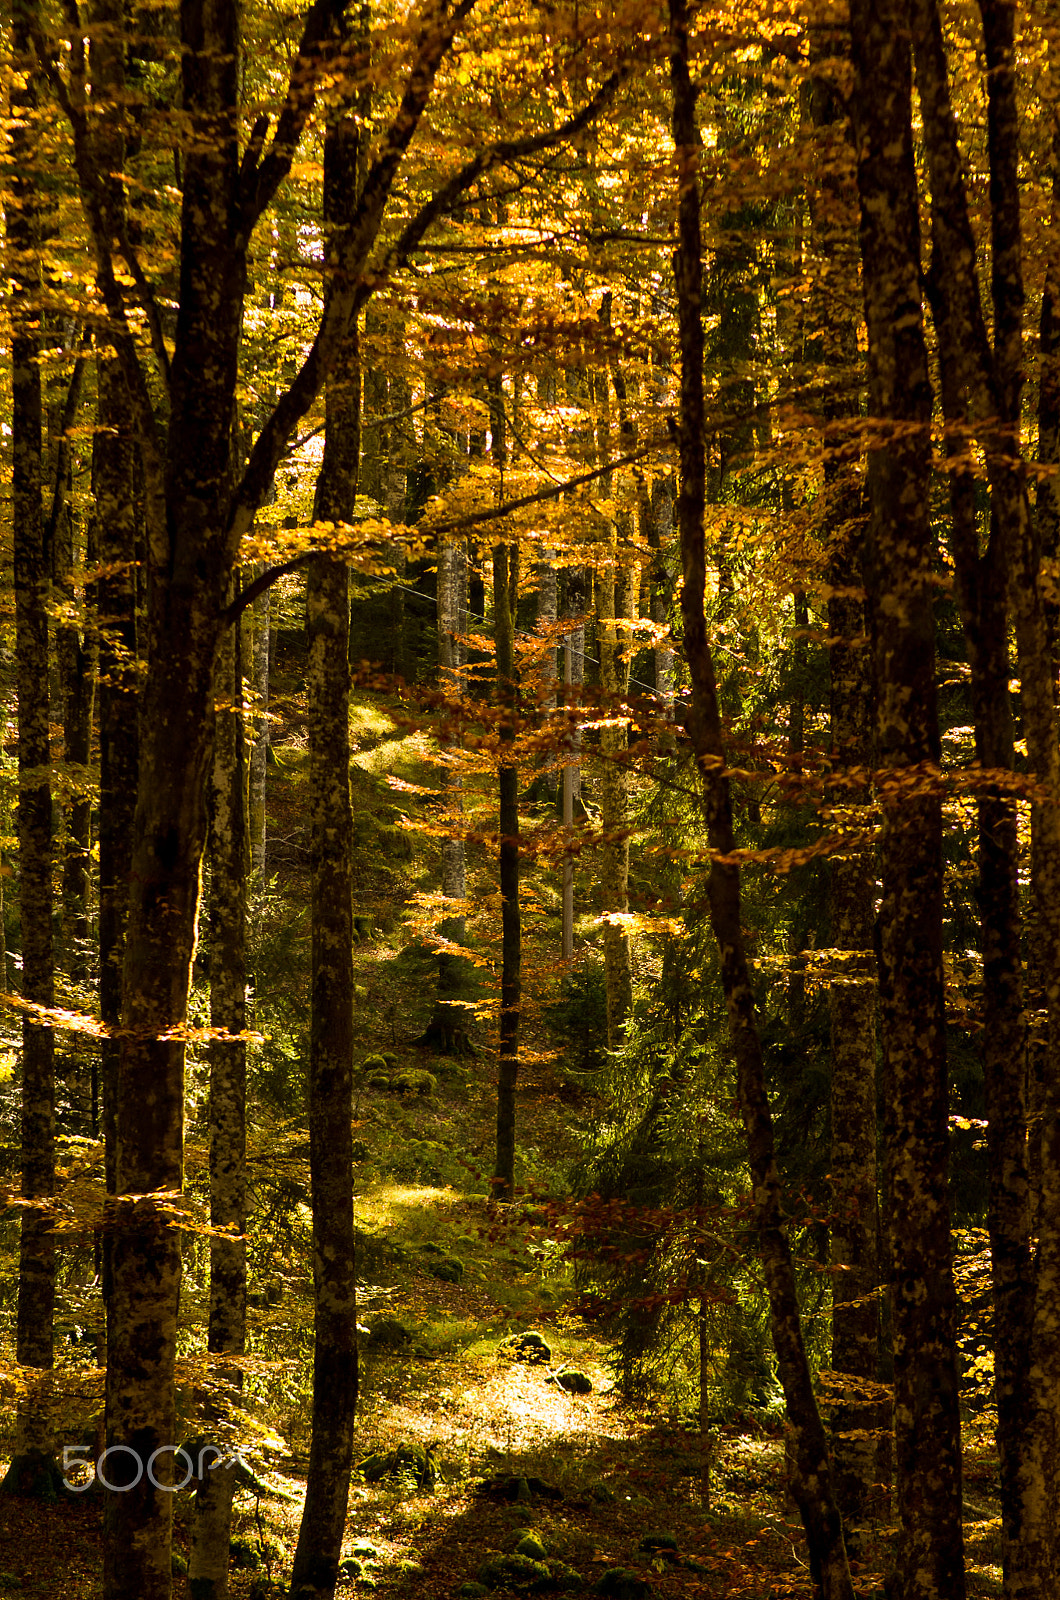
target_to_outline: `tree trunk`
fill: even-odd
[[[624,1041],[625,1024],[632,1006],[632,955],[628,929],[623,919],[628,912],[629,839],[628,832],[628,771],[623,761],[628,745],[628,721],[621,715],[629,680],[628,629],[619,629],[630,613],[633,584],[618,570],[615,544],[597,572],[594,584],[603,711],[608,723],[599,732],[601,824],[602,834],[600,874],[604,919],[604,955],[607,1008],[607,1042],[609,1050],[618,1050]]]
[[[628,506],[622,504],[606,526],[607,548],[593,577],[604,725],[599,729],[601,841],[599,873],[604,921],[603,937],[607,1015],[607,1041],[610,1051],[620,1048],[632,1002],[632,953],[628,928],[623,920],[628,912],[629,847],[627,821],[629,779],[623,759],[628,745],[628,722],[622,714],[629,683],[631,633],[620,624],[633,617],[638,586],[635,569],[620,548],[632,544],[632,519]],[[611,458],[612,442],[609,376],[607,368],[596,372],[593,384],[597,415],[595,462],[602,465]],[[619,413],[619,432],[623,450],[630,452],[636,440],[626,405],[626,382],[617,361],[611,367]],[[610,333],[613,294],[606,292],[598,314],[603,329]],[[607,499],[615,498],[614,476],[609,471],[601,478],[601,490]]]
[[[240,628],[229,627],[218,655],[215,695],[216,734],[209,797],[210,916],[209,929],[211,1026],[237,1036],[246,1030],[247,795]],[[210,1238],[210,1295],[208,1351],[215,1356],[244,1354],[246,1324],[246,1042],[240,1038],[210,1041],[210,1196],[212,1228],[230,1230],[237,1238]],[[188,1600],[226,1600],[235,1466],[207,1462],[196,1490],[188,1569]],[[214,1392],[204,1409],[211,1429],[205,1441],[227,1457],[234,1453],[231,1425],[222,1399]],[[212,1370],[215,1382],[227,1384],[235,1403],[243,1384],[240,1367],[220,1364]]]
[[[653,553],[650,571],[650,616],[655,629],[654,672],[656,695],[662,700],[664,713],[671,716],[674,687],[674,653],[668,643],[661,642],[660,634],[669,632],[670,607],[673,595],[673,582],[666,557],[673,541],[674,495],[672,482],[664,477],[653,481],[651,489],[649,543]]]
[[[567,568],[564,574],[564,618],[579,618],[578,624],[564,635],[563,656],[564,689],[568,723],[568,732],[562,777],[562,817],[565,843],[562,884],[562,960],[570,962],[574,954],[574,834],[573,825],[575,802],[580,800],[581,702],[580,692],[584,679],[584,655],[585,633],[582,617],[585,603],[584,568]]]
[[[989,340],[975,267],[976,245],[966,192],[940,17],[934,0],[914,0],[913,36],[931,189],[933,257],[929,281],[949,431],[970,425],[985,450],[991,493],[991,525],[986,551],[980,558],[972,484],[958,457],[951,475],[954,553],[972,658],[977,755],[991,770],[1013,765],[1013,735],[1007,702],[1008,655],[1004,581],[1016,637],[1023,727],[1037,783],[1049,798],[1032,807],[1032,879],[1039,912],[1040,956],[1046,979],[1048,1042],[1044,1053],[1040,1196],[1036,1285],[1031,1277],[1015,816],[1005,785],[987,788],[980,801],[980,876],[983,925],[985,1050],[991,1188],[989,1213],[995,1309],[999,1447],[1002,1463],[1004,1581],[1007,1596],[1052,1595],[1057,1584],[1057,1442],[1060,1434],[1060,1142],[1055,1133],[1060,1102],[1060,769],[1050,622],[1040,585],[1039,554],[1030,519],[1020,441],[1023,294],[1020,239],[1019,142],[1014,70],[1014,11],[991,0],[982,2],[987,86],[993,347]]]
[[[849,1382],[832,1418],[836,1494],[852,1549],[851,1527],[881,1509],[872,1492],[883,1456],[889,1466],[890,1405],[872,1394],[879,1376],[880,1286],[877,1145],[876,1005],[874,944],[876,869],[874,848],[859,845],[829,858],[830,940],[838,970],[828,992],[831,1053],[831,1169],[833,1221],[830,1230],[830,1262],[843,1270],[833,1281],[832,1368]],[[871,670],[862,587],[864,506],[859,478],[840,456],[847,430],[858,416],[858,397],[844,393],[841,383],[823,402],[826,454],[821,535],[830,550],[828,616],[832,764],[836,779],[833,801],[843,816],[870,804],[866,775],[873,767]],[[810,101],[819,184],[810,195],[811,243],[822,264],[812,352],[826,378],[857,368],[857,324],[843,290],[857,282],[857,191],[848,155],[849,124],[829,81],[818,75],[811,80]],[[811,43],[815,54],[831,55],[835,43],[828,37]],[[856,813],[851,826],[860,831]]]
[[[680,486],[677,507],[684,578],[681,597],[686,653],[693,687],[688,729],[701,776],[712,861],[708,885],[711,919],[718,945],[753,1186],[756,1231],[770,1303],[773,1337],[792,1430],[796,1462],[795,1485],[808,1541],[813,1574],[827,1600],[852,1600],[853,1593],[832,1485],[827,1440],[816,1404],[801,1328],[793,1265],[785,1230],[771,1119],[741,923],[739,869],[726,861],[735,844],[715,674],[704,612],[706,581],[704,526],[705,483],[703,353],[703,285],[698,178],[699,137],[694,114],[695,96],[689,70],[688,13],[683,0],[670,0],[670,53],[674,136],[678,166],[678,245],[674,257],[681,351],[681,403],[679,433]]]
[[[110,1202],[117,1193],[117,1092],[125,927],[129,895],[128,869],[138,771],[136,568],[137,527],[132,426],[125,383],[115,357],[97,354],[97,430],[93,440],[94,523],[93,544],[103,575],[94,586],[99,683],[98,700],[100,762],[98,916],[100,1017],[105,1030],[99,1049],[100,1077],[93,1094],[93,1127],[102,1126],[106,1193]],[[98,1262],[105,1312],[110,1319],[114,1210],[108,1205]],[[100,1365],[107,1365],[105,1352],[100,1351]]]
[[[518,769],[509,752],[515,739],[518,691],[515,656],[515,625],[519,583],[519,545],[499,543],[493,549],[493,596],[498,698],[500,707],[499,790],[499,884],[502,903],[502,964],[500,1006],[496,1158],[493,1186],[493,1198],[507,1202],[513,1198],[516,1139],[516,1102],[521,994],[521,921],[519,897],[520,859],[518,795]],[[498,495],[503,498],[503,474],[507,459],[504,406],[500,379],[491,380],[489,392],[493,459],[499,475]]]
[[[437,588],[439,682],[451,707],[456,710],[467,689],[465,632],[467,616],[467,557],[464,547],[448,539],[439,550]],[[463,833],[463,778],[459,766],[459,748],[445,731],[440,740],[442,757],[443,809],[449,833],[442,843],[442,894],[454,907],[439,926],[439,934],[452,947],[465,943],[466,854]],[[475,1054],[470,1039],[469,964],[454,948],[440,950],[438,961],[438,990],[434,1013],[419,1043],[428,1044],[442,1053]]]
[[[554,722],[557,705],[557,664],[556,631],[558,600],[558,578],[554,549],[544,549],[537,563],[537,626],[542,638],[539,661],[534,673],[538,680],[536,695],[538,710],[550,724]],[[545,754],[546,767],[541,777],[545,791],[554,805],[559,794],[560,784],[555,752],[550,748]]]
[[[308,675],[312,849],[312,1006],[309,1074],[310,1148],[313,1217],[314,1323],[313,1423],[306,1496],[291,1581],[291,1600],[330,1599],[335,1589],[347,1509],[358,1385],[352,1141],[353,1047],[353,826],[349,779],[349,580],[346,562],[323,554],[311,562],[307,584],[310,654]],[[348,333],[327,386],[325,449],[317,490],[315,516],[335,523],[351,519],[356,498],[360,445],[361,384],[356,326]],[[338,286],[338,245],[356,210],[364,153],[355,118],[333,119],[325,136],[324,246],[330,259],[329,294]]]
[[[876,1429],[890,1430],[889,1406],[882,1407],[871,1391],[879,1375],[879,1298],[875,988],[873,951],[875,916],[875,866],[873,849],[863,847],[831,857],[829,875],[831,942],[840,971],[828,990],[832,1063],[830,1155],[833,1221],[830,1232],[830,1262],[844,1271],[833,1281],[832,1368],[850,1379],[849,1391],[835,1411],[833,1443],[837,1500],[848,1527],[872,1511],[871,1488],[877,1477]],[[850,778],[851,771],[871,769],[871,695],[863,603],[849,595],[859,578],[848,547],[830,563],[829,582],[839,592],[828,600],[828,617],[833,763],[841,784],[836,803],[845,808],[868,804],[867,786]]]
[[[562,860],[561,913],[561,959],[565,962],[572,962],[574,945],[573,844],[573,806],[576,770],[575,765],[575,735],[571,721],[568,720],[568,740],[564,751],[561,778],[561,798],[564,851]],[[563,645],[563,669],[564,701],[570,719],[570,692],[573,679],[572,648],[570,635],[565,635]]]
[[[920,300],[920,236],[911,122],[911,73],[907,32],[899,6],[855,0],[852,10],[854,101],[865,308],[869,342],[870,413],[877,428],[869,456],[870,524],[866,566],[876,676],[878,761],[888,772],[882,783],[882,875],[880,982],[895,1368],[895,1446],[900,1535],[894,1582],[903,1600],[961,1600],[964,1590],[959,1399],[955,1346],[955,1304],[947,1184],[948,1114],[942,957],[942,820],[937,775],[940,752],[935,691],[933,546],[930,523],[930,386]]]
[[[253,641],[252,682],[254,711],[249,770],[249,799],[251,867],[257,883],[262,883],[265,875],[267,839],[266,782],[270,739],[269,724],[269,684],[271,625],[269,591],[265,590],[253,602]]]
[[[118,1076],[117,1181],[119,1223],[114,1240],[107,1383],[108,1442],[133,1451],[109,1462],[116,1485],[105,1552],[105,1600],[168,1600],[171,1588],[172,1448],[176,1423],[173,1380],[181,1265],[179,1231],[169,1225],[168,1206],[183,1184],[184,1044],[177,1033],[186,1016],[198,911],[200,866],[206,835],[205,788],[212,761],[214,667],[234,550],[227,527],[236,370],[245,282],[245,249],[233,230],[238,188],[238,17],[228,0],[203,8],[188,0],[181,13],[183,114],[193,129],[183,156],[180,300],[169,388],[170,416],[162,482],[153,463],[146,467],[150,568],[147,614],[147,669],[141,694],[139,781],[131,850],[129,910],[123,973],[123,1025]]]
[[[59,418],[51,506],[46,539],[57,594],[69,609],[70,618],[56,624],[56,653],[62,704],[63,756],[71,798],[66,805],[62,898],[62,940],[67,968],[72,976],[86,980],[90,964],[88,951],[92,800],[89,768],[96,666],[93,633],[87,622],[80,626],[76,619],[77,594],[73,577],[78,555],[70,496],[70,454],[69,435],[75,424],[87,356],[83,344],[79,347]]]
[[[42,406],[40,364],[40,202],[37,194],[33,126],[38,113],[27,6],[14,0],[11,41],[14,58],[26,72],[25,84],[12,87],[12,174],[6,217],[12,346],[12,482],[18,735],[18,845],[23,997],[39,1006],[53,1006],[51,755],[49,735],[48,566],[42,510]],[[16,1331],[16,1360],[41,1375],[19,1406],[18,1454],[5,1482],[29,1493],[44,1489],[55,1424],[49,1414],[49,1374],[53,1364],[53,1320],[55,1297],[55,1253],[47,1207],[29,1205],[22,1211]],[[21,1169],[23,1199],[46,1201],[55,1191],[55,1120],[54,1049],[51,1023],[25,1013],[22,1026]]]

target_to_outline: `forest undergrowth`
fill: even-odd
[[[423,906],[437,886],[436,840],[416,828],[430,807],[410,793],[431,783],[430,747],[422,732],[402,725],[402,707],[362,695],[353,709],[360,940],[356,957],[359,1072],[354,1106],[361,1341],[357,1454],[339,1592],[431,1597],[582,1591],[632,1600],[688,1595],[810,1600],[813,1592],[799,1512],[789,1493],[783,1419],[776,1407],[734,1409],[713,1427],[708,1484],[696,1418],[662,1391],[635,1407],[621,1396],[607,1339],[582,1317],[561,1233],[572,1164],[599,1108],[566,1012],[557,1013],[559,916],[548,859],[530,864],[525,885],[525,976],[516,1203],[500,1208],[489,1197],[497,1093],[491,1015],[498,940],[486,846],[468,846],[469,900],[484,909],[469,920],[482,1006],[472,1058],[440,1056],[416,1043],[431,1012],[434,955],[421,938]],[[297,1535],[309,1443],[312,1343],[309,1192],[302,1066],[306,1044],[308,945],[304,711],[297,676],[278,668],[269,787],[270,869],[258,899],[254,1026],[262,1036],[251,1055],[249,1313],[244,1453],[250,1472],[237,1491],[230,1592],[238,1600],[284,1594]],[[88,1600],[101,1594],[102,1498],[93,1493],[48,1505],[0,1496],[0,1592]],[[102,1378],[87,1350],[100,1314],[87,1242],[70,1232],[63,1259],[62,1443],[92,1439]],[[1000,1593],[1000,1526],[994,1494],[997,1466],[986,1413],[966,1435],[966,1519],[972,1595]],[[205,1238],[186,1236],[182,1331],[189,1438],[196,1432],[194,1384],[201,1371],[208,1265]],[[894,1528],[882,1499],[877,1520],[862,1530],[853,1569],[857,1594],[880,1597]],[[580,962],[591,970],[601,928],[589,853],[577,864]],[[192,1189],[206,1185],[202,1068],[193,1058],[188,1150]],[[191,1494],[176,1497],[175,1568],[187,1558]],[[66,1080],[68,1126],[74,1126],[86,1092],[73,1059]],[[534,1331],[542,1360],[513,1360],[503,1340]],[[9,1221],[2,1237],[10,1268],[16,1230]],[[643,974],[656,964],[648,947],[637,952]],[[573,1373],[584,1392],[568,1392],[559,1380]],[[16,1109],[8,1084],[3,1109],[9,1125]]]

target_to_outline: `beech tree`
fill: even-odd
[[[308,1087],[313,1224],[314,1327],[313,1424],[307,1490],[291,1585],[292,1600],[333,1594],[345,1523],[358,1385],[352,1135],[353,910],[351,864],[353,822],[350,796],[349,675],[349,573],[341,554],[327,553],[313,559],[308,574],[310,761],[314,812],[312,822],[312,985]],[[355,323],[348,328],[327,383],[324,455],[316,489],[316,518],[329,523],[349,522],[354,510],[360,451],[361,373]],[[325,303],[342,290],[342,254],[346,231],[355,220],[364,178],[365,150],[358,120],[344,108],[328,125],[324,148]],[[363,41],[347,33],[347,49],[363,49]]]
[[[25,1000],[46,1008],[54,1003],[52,867],[52,799],[49,733],[49,672],[45,533],[42,505],[42,411],[40,353],[42,207],[32,155],[40,88],[31,53],[32,9],[18,5],[13,16],[12,44],[25,79],[11,99],[20,123],[12,139],[13,174],[5,218],[12,285],[12,517],[14,536],[19,797],[18,827],[21,868],[22,987]],[[23,1366],[41,1372],[39,1391],[28,1396],[21,1409],[23,1437],[12,1477],[45,1469],[51,1441],[44,1383],[53,1362],[55,1255],[46,1211],[30,1204],[22,1219],[17,1320],[17,1358]],[[23,1018],[21,1159],[23,1198],[40,1201],[55,1192],[54,1043],[51,1027],[29,1008]]]

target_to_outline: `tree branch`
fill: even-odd
[[[302,133],[315,104],[324,43],[336,30],[344,9],[343,0],[315,0],[307,15],[297,55],[292,66],[286,96],[269,149],[259,161],[268,124],[268,118],[260,117],[252,130],[240,169],[240,209],[244,238],[248,239],[255,225],[288,174]]]
[[[422,21],[404,93],[381,150],[368,173],[342,251],[341,274],[330,297],[313,344],[298,374],[266,421],[253,448],[242,480],[232,502],[228,531],[234,553],[264,499],[287,440],[320,391],[335,354],[358,307],[355,288],[373,248],[398,169],[427,104],[437,71],[461,22],[472,9],[475,0],[460,0],[451,14],[429,8]]]
[[[554,498],[617,469],[634,463],[656,452],[661,447],[658,442],[574,478],[552,484],[541,490],[501,504],[483,512],[453,519],[426,530],[433,535],[443,535],[499,519],[518,509]],[[280,578],[300,569],[322,552],[314,548],[268,569],[257,578],[225,609],[223,616],[226,624],[233,622],[262,593]]]
[[[404,265],[434,223],[450,211],[458,198],[480,177],[502,165],[557,145],[575,137],[592,122],[611,98],[630,70],[628,62],[613,72],[580,111],[555,128],[518,140],[501,141],[479,153],[454,174],[408,223],[395,243],[357,289],[356,310],[360,309],[389,276]]]
[[[69,433],[73,427],[81,395],[82,383],[90,336],[87,330],[81,333],[78,342],[78,349],[65,398],[60,423],[56,454],[51,505],[45,535],[45,549],[53,551],[63,504],[63,486],[70,454],[69,443]]]
[[[109,238],[124,231],[120,222],[109,214],[114,211],[100,185],[93,164],[87,116],[83,107],[83,44],[71,39],[72,79],[73,95],[63,77],[56,59],[42,33],[38,16],[34,20],[32,38],[41,68],[69,122],[73,138],[74,164],[96,262],[97,284],[111,323],[110,333],[127,383],[149,475],[156,467],[161,483],[162,453],[153,407],[127,314],[124,297],[116,277]],[[65,1],[71,27],[77,19],[77,9],[72,0]]]

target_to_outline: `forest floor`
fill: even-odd
[[[496,1069],[485,1019],[474,1029],[479,1051],[472,1060],[443,1058],[414,1044],[430,1015],[433,980],[430,954],[415,945],[416,900],[436,888],[435,847],[412,841],[386,781],[430,782],[422,737],[366,704],[355,711],[358,890],[365,935],[357,953],[359,1059],[390,1055],[374,1086],[363,1069],[354,1101],[363,1343],[356,1461],[403,1446],[429,1450],[438,1478],[429,1492],[406,1473],[370,1483],[358,1470],[352,1487],[340,1594],[375,1593],[398,1600],[449,1600],[465,1593],[591,1592],[619,1597],[744,1596],[749,1600],[811,1600],[813,1590],[799,1516],[787,1492],[783,1430],[777,1417],[749,1414],[715,1430],[708,1496],[703,1493],[700,1437],[665,1407],[633,1409],[615,1391],[606,1344],[574,1312],[570,1275],[541,1195],[563,1199],[567,1172],[595,1108],[556,1054],[543,1001],[555,990],[556,898],[546,867],[527,879],[526,998],[519,1100],[519,1203],[497,1208],[488,1197],[496,1112]],[[309,1435],[311,1317],[305,1124],[289,1099],[300,1047],[275,1038],[263,1046],[250,1071],[260,1099],[250,1149],[255,1218],[250,1251],[250,1347],[260,1367],[248,1380],[247,1405],[267,1427],[251,1459],[259,1480],[237,1498],[232,1600],[281,1594],[296,1543]],[[269,803],[275,882],[271,932],[254,951],[257,989],[303,1018],[307,891],[302,708],[294,694],[282,709]],[[91,1495],[46,1506],[0,1495],[0,1590],[50,1600],[95,1600],[101,1593],[101,1505]],[[986,1426],[967,1431],[969,1594],[1000,1594],[996,1459]],[[880,1596],[894,1538],[893,1523],[883,1519],[863,1529],[854,1575],[858,1596]],[[498,953],[485,917],[491,891],[488,851],[469,849],[469,898],[485,909],[474,925],[487,1005]],[[200,1346],[205,1280],[201,1239],[188,1247],[182,1316],[186,1351]],[[535,1329],[549,1346],[547,1361],[532,1365],[506,1356],[503,1339]],[[203,1179],[202,1123],[193,1063],[188,1156],[193,1185]],[[174,1551],[186,1556],[191,1498],[176,1497]],[[594,938],[591,876],[583,870],[579,939]],[[393,1081],[405,1070],[432,1074],[428,1093],[398,1092]],[[568,1394],[554,1380],[565,1368],[585,1375],[590,1392]],[[536,1535],[542,1555],[511,1561],[528,1535]]]

